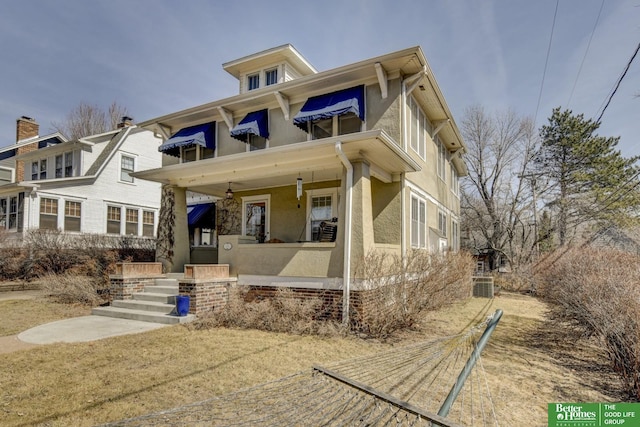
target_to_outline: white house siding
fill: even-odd
[[[161,167],[161,154],[156,151],[160,141],[150,132],[143,132],[131,132],[121,145],[108,160],[96,178],[92,180],[72,180],[66,185],[60,181],[47,185],[46,181],[39,182],[41,188],[36,191],[36,197],[30,197],[24,209],[30,212],[25,212],[26,220],[28,215],[29,226],[25,221],[25,227],[39,228],[39,208],[41,198],[51,198],[59,200],[58,207],[58,226],[62,227],[64,223],[64,202],[68,200],[82,202],[81,223],[81,231],[87,233],[106,233],[106,212],[109,205],[148,210],[155,213],[154,225],[157,229],[158,214],[161,196],[161,185],[150,181],[135,179],[133,183],[129,183],[120,181],[120,162],[122,153],[135,158],[135,171],[140,170]],[[141,224],[142,218],[140,214],[139,219],[139,234],[141,234]]]

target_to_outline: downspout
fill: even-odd
[[[406,208],[405,205],[406,201],[405,188],[406,184],[405,177],[405,173],[402,173],[400,182],[401,188],[401,215],[402,220],[401,243],[401,256],[403,267],[406,260],[406,250],[407,220],[405,216],[406,212]],[[406,79],[401,82],[401,113],[402,145],[404,151],[408,153],[408,139],[407,134],[408,130],[406,125],[407,105],[407,94]]]
[[[342,149],[342,144],[340,140],[335,143],[335,150],[337,155],[346,169],[346,181],[345,190],[346,194],[344,236],[345,234],[344,249],[343,282],[343,299],[342,322],[344,326],[348,326],[349,322],[350,290],[351,279],[350,264],[351,245],[352,203],[353,171],[353,167]]]

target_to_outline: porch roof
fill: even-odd
[[[404,152],[392,138],[382,130],[374,130],[318,140],[308,141],[260,150],[246,152],[193,162],[171,165],[160,168],[132,173],[134,177],[178,186],[202,193],[220,197],[224,197],[230,181],[233,191],[247,191],[295,184],[298,177],[302,177],[305,182],[316,181],[341,180],[343,166],[335,151],[335,142],[340,141],[344,152],[350,161],[364,160],[370,164],[371,175],[385,182],[391,182],[400,173],[413,172],[421,170],[420,165]]]

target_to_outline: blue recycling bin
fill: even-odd
[[[185,316],[189,313],[190,303],[190,297],[185,295],[178,295],[175,297],[176,305],[176,311],[179,317],[180,316]]]

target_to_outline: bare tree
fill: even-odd
[[[469,174],[462,187],[462,206],[463,226],[468,238],[466,243],[469,249],[486,252],[490,257],[490,269],[498,269],[500,258],[506,258],[514,268],[525,262],[533,255],[536,239],[536,223],[535,200],[536,180],[529,170],[538,145],[535,128],[531,119],[517,116],[513,111],[489,115],[481,105],[467,108],[463,119],[461,129],[468,148],[465,159]]]
[[[52,125],[54,129],[72,140],[95,134],[103,133],[116,128],[123,116],[128,116],[127,109],[113,102],[106,112],[97,105],[92,105],[82,102],[68,114],[65,120],[61,122],[53,122]]]

